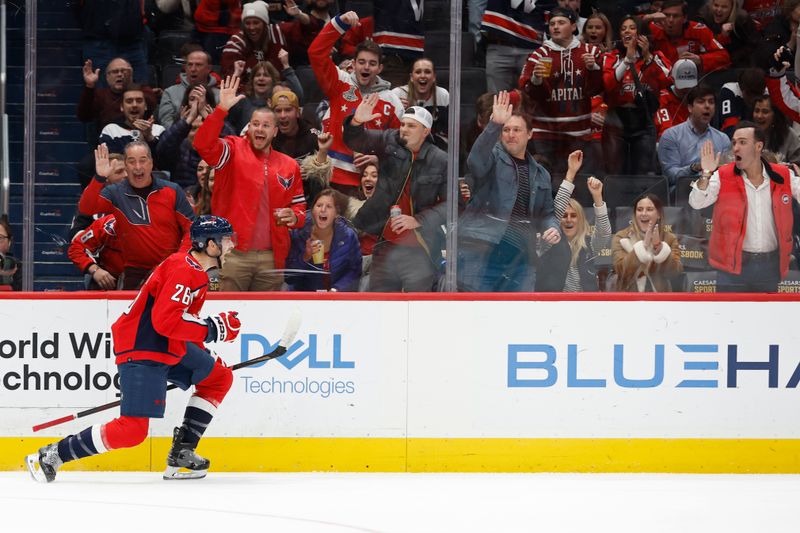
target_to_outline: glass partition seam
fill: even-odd
[[[445,274],[445,290],[454,293],[457,289],[456,279],[457,237],[457,223],[460,192],[458,185],[460,134],[460,109],[462,12],[463,0],[451,0],[450,5],[450,76],[448,89],[450,93],[448,121],[448,193],[447,228]]]
[[[26,1],[25,34],[26,47],[25,60],[24,98],[23,187],[23,268],[22,289],[30,292],[33,288],[34,227],[35,173],[35,152],[37,53],[37,1]]]

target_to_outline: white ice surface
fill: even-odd
[[[799,475],[686,475],[470,474],[212,473],[204,480],[162,482],[160,473],[62,472],[53,484],[36,484],[26,472],[0,472],[0,532],[109,533],[211,532],[220,533],[268,532],[505,532],[509,531],[586,532],[798,532]]]

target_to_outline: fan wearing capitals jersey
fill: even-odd
[[[194,384],[195,390],[186,408],[182,425],[174,430],[172,447],[168,456],[164,479],[199,478],[206,476],[210,461],[194,453],[199,441],[232,384],[232,372],[219,358],[215,359],[203,346],[203,342],[232,342],[238,335],[241,324],[235,312],[226,312],[204,318],[199,317],[208,289],[207,269],[218,268],[235,245],[235,233],[226,218],[204,215],[195,219],[190,228],[192,247],[191,251],[172,254],[154,270],[129,307],[111,327],[121,394],[120,416],[108,423],[95,425],[46,446],[25,459],[34,480],[52,482],[63,463],[121,448],[135,447],[148,437],[149,418],[164,418],[168,381],[185,390]]]
[[[344,142],[342,132],[345,118],[353,114],[365,95],[376,93],[380,96],[375,108],[376,116],[365,125],[366,129],[375,130],[399,129],[403,108],[400,100],[391,90],[390,84],[378,76],[383,69],[381,48],[372,41],[361,42],[356,49],[354,72],[350,74],[338,69],[331,59],[330,54],[335,43],[347,30],[360,24],[359,16],[353,11],[335,17],[325,26],[309,48],[310,63],[320,86],[330,101],[330,107],[323,119],[324,130],[332,133],[333,141],[328,154],[333,163],[332,187],[350,196],[357,196],[360,183],[360,173],[356,165],[367,163],[366,159],[357,156]]]

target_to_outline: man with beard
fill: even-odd
[[[700,148],[706,140],[711,140],[715,151],[723,153],[730,149],[731,145],[730,139],[722,132],[710,126],[715,112],[715,92],[711,87],[701,84],[689,91],[686,99],[689,111],[689,117],[685,122],[667,129],[662,136],[657,147],[657,151],[663,172],[673,189],[679,178],[690,177],[697,177],[702,169],[699,158]]]
[[[273,93],[271,100],[271,106],[278,120],[278,132],[273,141],[273,147],[280,152],[286,154],[300,162],[308,155],[313,153],[317,147],[317,137],[311,130],[311,125],[302,118],[298,97],[290,90],[280,90]]]
[[[447,194],[447,154],[428,141],[432,120],[430,113],[420,106],[409,107],[403,115],[399,130],[375,131],[366,129],[365,125],[382,116],[375,108],[380,102],[380,95],[372,93],[363,98],[352,117],[344,119],[344,140],[351,149],[378,156],[380,178],[374,193],[359,210],[353,221],[354,227],[379,237],[374,247],[369,287],[368,291],[387,292],[427,292],[432,290],[437,278],[437,267],[440,263],[445,236],[440,227],[446,222]]]
[[[228,110],[243,98],[245,94],[237,94],[240,79],[228,77],[222,84],[218,105],[198,129],[193,144],[200,156],[215,168],[214,192],[212,196],[212,212],[230,220],[237,230],[238,243],[221,270],[221,287],[223,291],[279,291],[283,283],[283,274],[277,271],[284,268],[290,245],[289,228],[300,228],[304,227],[306,206],[300,169],[296,161],[272,148],[272,142],[277,132],[277,120],[274,110],[260,107],[252,113],[245,136],[228,136],[219,138]]]
[[[324,129],[333,133],[333,142],[329,155],[333,161],[333,173],[330,185],[349,196],[356,196],[361,181],[354,152],[344,141],[342,134],[342,126],[346,118],[350,116],[365,96],[372,94],[379,95],[374,105],[377,112],[364,126],[371,130],[386,130],[400,127],[400,117],[403,109],[400,100],[391,91],[390,84],[378,76],[383,71],[381,48],[370,40],[359,44],[356,50],[354,72],[347,73],[337,68],[330,56],[335,42],[350,28],[359,25],[359,15],[351,11],[335,17],[326,25],[311,45],[309,53],[312,68],[323,91],[331,103],[323,121]]]
[[[129,142],[142,140],[150,146],[151,151],[155,150],[160,136],[164,129],[161,125],[154,123],[155,117],[146,118],[147,107],[144,92],[138,85],[131,85],[123,93],[122,98],[121,111],[123,118],[104,127],[99,137],[99,144],[106,144],[111,153],[122,153]]]

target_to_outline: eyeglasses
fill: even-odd
[[[107,73],[109,75],[113,75],[130,73],[133,69],[123,68],[117,68],[119,69],[108,70]]]
[[[4,235],[0,235],[0,242],[4,241],[5,240],[10,240],[10,237]]]

